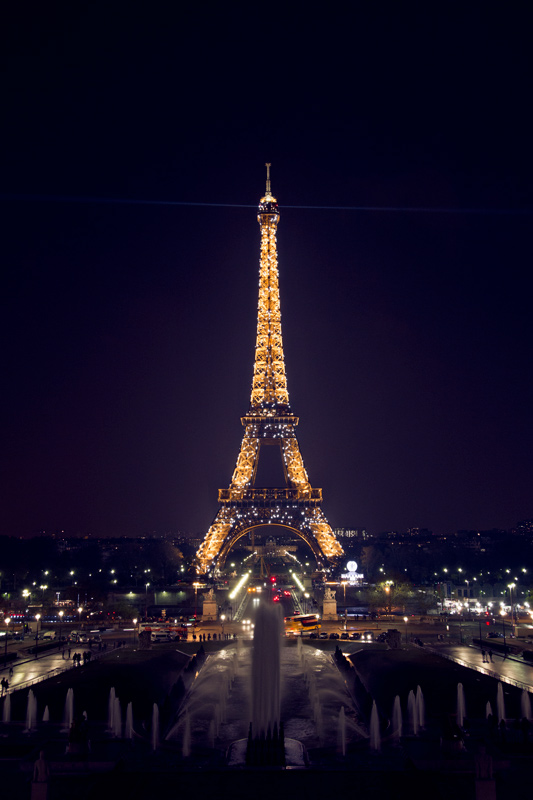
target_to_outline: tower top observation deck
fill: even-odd
[[[266,162],[267,174],[265,195],[260,199],[258,213],[258,220],[260,224],[269,221],[277,222],[279,218],[279,211],[276,198],[272,195],[271,190],[270,170],[271,164]]]

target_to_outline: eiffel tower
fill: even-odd
[[[258,214],[261,236],[258,314],[254,370],[249,411],[241,420],[245,431],[229,489],[219,489],[219,510],[196,555],[197,571],[204,574],[215,572],[222,567],[231,548],[248,531],[271,524],[288,528],[301,537],[311,549],[320,568],[333,564],[344,553],[322,510],[322,490],[311,487],[303,462],[295,430],[299,420],[292,412],[289,404],[282,338],[277,258],[276,232],[280,214],[276,200],[271,193],[270,164],[266,164],[267,170],[266,191],[259,204]],[[279,488],[258,488],[255,484],[261,450],[267,446],[279,447],[286,485]]]

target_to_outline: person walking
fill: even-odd
[[[493,657],[492,650],[489,650],[488,653],[490,661],[491,662],[493,661]]]
[[[483,648],[481,651],[482,655],[482,659],[485,664],[486,661],[486,652]]]

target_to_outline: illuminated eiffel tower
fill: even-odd
[[[229,488],[219,490],[219,510],[196,556],[197,568],[200,573],[211,573],[222,567],[232,546],[251,529],[271,524],[288,528],[300,536],[312,550],[320,569],[332,564],[344,553],[322,510],[322,490],[311,487],[303,462],[295,430],[299,420],[290,409],[283,350],[277,260],[276,228],[280,217],[276,199],[271,195],[270,164],[267,164],[266,192],[260,201],[258,211],[261,240],[257,334],[250,408],[247,415],[240,418],[245,430],[237,462]],[[255,483],[261,449],[266,446],[279,447],[286,484],[281,488],[258,488]]]

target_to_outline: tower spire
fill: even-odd
[[[271,163],[267,163],[265,164],[267,171],[266,188],[266,192],[264,193],[268,196],[271,196],[271,190],[270,171]]]

